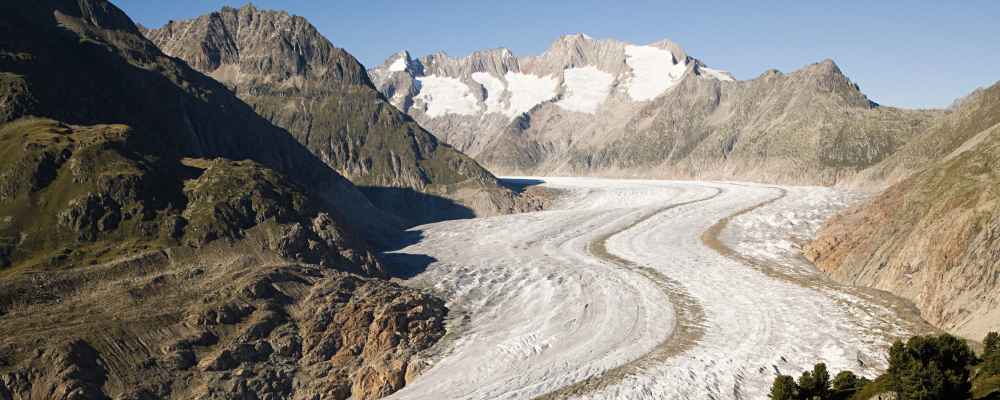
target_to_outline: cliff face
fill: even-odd
[[[188,21],[175,21],[161,28],[144,31],[145,35],[168,54],[185,60],[195,68],[222,82],[271,122],[286,129],[327,164],[355,183],[377,207],[402,217],[407,223],[421,223],[439,219],[512,212],[534,206],[499,183],[497,179],[471,159],[439,140],[386,101],[372,85],[363,66],[347,52],[334,46],[303,18],[273,11],[261,11],[249,5],[238,9],[229,8]]]
[[[398,229],[398,222],[375,207],[352,185],[282,129],[260,117],[222,85],[163,53],[143,36],[124,13],[103,0],[42,0],[0,3],[0,398],[32,399],[171,398],[269,398],[308,397],[373,399],[398,389],[421,367],[417,355],[443,335],[444,304],[432,297],[382,280],[385,270],[364,239]]]
[[[927,164],[907,178],[900,180],[874,199],[828,221],[815,240],[806,249],[807,256],[836,279],[849,283],[880,288],[913,300],[929,322],[977,341],[988,332],[1000,329],[1000,252],[1000,127],[999,101],[1000,85],[995,85],[973,95],[901,152],[872,169],[889,177],[919,166],[910,163],[920,159]]]
[[[742,179],[787,183],[834,184],[876,163],[897,150],[941,112],[902,110],[874,105],[829,59],[788,74],[772,71],[749,81],[738,81],[726,72],[712,69],[669,40],[641,46],[610,40],[597,40],[582,34],[559,38],[543,55],[517,58],[507,49],[480,51],[459,60],[440,53],[415,59],[405,52],[390,57],[386,63],[369,71],[378,88],[396,105],[432,131],[498,173],[537,175],[553,174]]]

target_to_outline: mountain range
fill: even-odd
[[[579,34],[561,37],[539,56],[517,57],[507,48],[479,51],[457,59],[440,52],[415,59],[405,51],[390,57],[384,64],[369,70],[374,83],[391,102],[443,139],[498,173],[525,175],[582,175],[733,179],[802,184],[835,184],[882,160],[923,130],[941,111],[914,111],[881,106],[868,99],[831,59],[785,74],[773,69],[752,80],[740,81],[723,71],[710,68],[668,39],[642,46]]]

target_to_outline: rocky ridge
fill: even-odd
[[[304,18],[277,11],[267,11],[248,5],[238,9],[226,8],[191,20],[171,22],[161,28],[144,30],[144,34],[167,54],[183,59],[196,69],[220,81],[272,123],[285,129],[327,164],[355,183],[377,207],[401,217],[408,225],[443,219],[514,212],[538,208],[539,202],[510,190],[473,160],[437,138],[387,102],[371,83],[364,67],[349,53],[334,46]]]
[[[755,79],[740,82],[724,71],[711,69],[676,44],[667,40],[640,46],[578,34],[561,37],[542,55],[516,58],[509,49],[483,50],[459,59],[438,53],[416,59],[402,51],[368,72],[377,86],[393,103],[436,134],[498,173],[524,175],[591,175],[738,179],[789,183],[834,184],[878,162],[902,146],[940,112],[903,110],[875,105],[830,59],[787,74],[772,70]]]
[[[866,170],[853,180],[858,185],[874,182],[882,183],[887,186],[900,181],[940,160],[944,156],[954,152],[968,150],[986,138],[988,130],[1000,122],[1000,90],[995,85],[977,90],[956,102],[945,116],[934,119],[932,123],[904,146],[881,162]]]

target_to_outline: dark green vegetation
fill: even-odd
[[[866,378],[857,376],[849,371],[843,371],[837,374],[832,380],[825,364],[821,363],[815,365],[813,370],[804,372],[797,381],[792,376],[782,375],[776,377],[769,395],[771,399],[780,400],[816,399],[823,400],[842,400],[851,399],[853,395],[871,382]]]
[[[442,337],[445,308],[440,299],[381,280],[385,273],[365,239],[395,232],[402,223],[374,207],[356,188],[284,130],[271,124],[219,83],[162,52],[146,39],[124,13],[105,0],[37,0],[0,2],[0,399],[306,398],[373,399],[398,390],[421,365],[416,355]]]
[[[174,21],[161,28],[143,32],[167,53],[185,60],[195,68],[223,82],[261,115],[276,125],[284,128],[328,165],[358,185],[376,206],[411,223],[423,223],[441,219],[508,212],[528,206],[518,196],[470,158],[437,139],[387,101],[370,82],[367,71],[352,55],[330,43],[304,18],[277,11],[264,11],[248,5],[238,9],[228,8],[188,21]]]
[[[976,373],[973,383],[973,394],[975,398],[984,398],[995,399],[1000,398],[1000,335],[995,332],[990,332],[983,341],[984,348],[983,350],[982,361]]]
[[[0,178],[0,215],[4,216],[0,231],[0,266],[22,270],[39,270],[96,264],[152,250],[181,245],[200,247],[219,239],[238,240],[252,234],[260,236],[262,246],[299,260],[335,266],[339,269],[380,275],[376,263],[359,269],[361,259],[341,259],[340,252],[362,244],[343,239],[349,236],[329,215],[321,212],[322,205],[284,176],[253,161],[160,158],[137,151],[129,142],[141,134],[124,125],[71,126],[48,119],[25,118],[0,126],[0,154],[3,161]],[[289,248],[307,242],[311,243],[311,248]]]
[[[858,377],[849,371],[841,372],[831,381],[825,365],[821,363],[816,365],[813,370],[804,372],[796,383],[792,376],[780,375],[775,378],[769,397],[775,400],[838,400],[845,399],[865,400],[891,392],[896,400],[950,400],[995,398],[1000,392],[1000,340],[994,331],[985,338],[982,356],[978,357],[963,340],[947,334],[936,336],[914,336],[906,342],[896,341],[889,351],[889,368],[884,374],[871,381],[863,377]]]

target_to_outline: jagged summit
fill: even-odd
[[[579,31],[578,33],[568,34],[561,35],[557,41],[571,41],[580,40],[591,41],[596,40],[588,35]]]
[[[465,115],[501,115],[512,120],[540,104],[552,102],[569,111],[593,114],[604,102],[645,102],[660,96],[688,75],[725,81],[735,80],[727,73],[708,68],[700,61],[692,58],[676,43],[666,40],[640,46],[611,39],[595,39],[585,34],[578,33],[560,36],[543,54],[520,58],[507,48],[500,48],[476,51],[465,57],[453,58],[440,51],[414,60],[408,53],[397,53],[369,72],[373,80],[394,105],[407,112],[438,116],[450,114]]]

